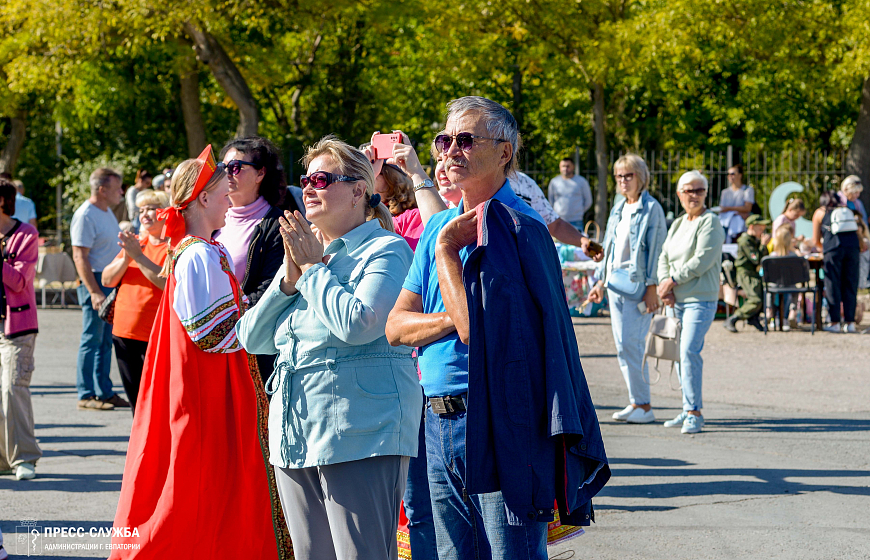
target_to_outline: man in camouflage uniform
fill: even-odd
[[[759,318],[763,303],[763,295],[762,280],[758,270],[762,258],[768,255],[767,244],[770,236],[764,232],[770,224],[770,220],[763,220],[761,216],[754,214],[746,219],[747,230],[737,240],[738,250],[735,265],[738,283],[742,288],[746,295],[743,305],[739,308],[725,322],[723,326],[731,332],[738,332],[735,325],[738,320],[745,320],[759,330],[764,330]]]

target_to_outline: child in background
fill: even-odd
[[[788,224],[784,224],[774,231],[774,235],[771,242],[772,246],[771,256],[788,256],[797,254],[795,248],[795,240],[792,227]]]
[[[799,255],[795,249],[795,239],[793,233],[793,226],[788,221],[784,221],[774,232],[771,242],[770,256],[784,256]],[[774,296],[767,294],[767,315],[776,325],[774,310],[774,305],[776,300],[780,300],[782,305],[788,309],[788,323],[782,326],[782,330],[786,332],[797,327],[796,317],[797,311],[795,303],[791,301],[791,295],[789,294]]]
[[[736,271],[737,281],[746,295],[743,305],[727,318],[723,326],[728,332],[738,333],[735,324],[739,320],[743,320],[761,330],[765,330],[759,319],[764,306],[762,279],[758,270],[762,258],[768,256],[767,244],[771,236],[764,232],[771,222],[756,214],[752,214],[745,220],[746,230],[737,240],[738,252],[734,267]]]
[[[786,207],[782,214],[775,219],[771,230],[775,233],[783,224],[790,224],[793,235],[796,232],[796,221],[806,214],[806,207],[801,198],[789,198],[786,203]],[[797,238],[798,243],[804,240],[803,235]]]

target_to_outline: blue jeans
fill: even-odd
[[[466,456],[466,412],[441,416],[433,413],[427,403],[426,420],[426,447],[430,490],[439,560],[509,560],[547,560],[547,522],[537,522],[520,526],[508,525],[504,500],[501,492],[463,496],[465,488]]]
[[[110,377],[112,349],[112,326],[100,319],[97,311],[92,308],[90,293],[82,283],[77,289],[78,299],[83,311],[83,327],[77,361],[77,388],[79,400],[95,397],[106,401],[115,395]],[[112,290],[101,285],[101,272],[94,272],[95,277],[103,292],[108,295]]]
[[[652,317],[652,313],[641,314],[637,307],[639,302],[627,299],[612,290],[608,290],[608,299],[611,318],[611,325],[617,352],[617,359],[629,392],[630,402],[635,405],[646,405],[651,403],[648,365],[644,361],[645,339],[649,329]]]
[[[680,355],[681,364],[674,364],[680,377],[682,390],[684,411],[700,411],[702,407],[702,384],[703,362],[701,355],[706,334],[714,320],[718,302],[714,301],[707,302],[676,303],[674,308],[667,308],[667,316],[676,316],[682,323]]]
[[[436,540],[428,480],[425,432],[425,409],[419,432],[418,456],[410,458],[406,489],[403,499],[405,513],[408,519],[410,545],[412,557],[416,560],[438,560]]]

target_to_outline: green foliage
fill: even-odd
[[[94,170],[100,168],[110,168],[121,173],[124,178],[134,177],[140,163],[140,154],[131,155],[119,154],[112,156],[102,154],[91,160],[85,161],[76,159],[69,162],[65,167],[62,173],[49,181],[51,187],[56,187],[59,183],[63,188],[63,221],[64,229],[68,229],[74,211],[91,196],[89,177]]]
[[[183,24],[190,21],[213,34],[239,68],[259,107],[261,132],[284,150],[292,181],[305,146],[332,132],[356,145],[367,140],[373,130],[403,129],[418,145],[423,158],[434,135],[444,126],[445,103],[462,95],[483,95],[506,105],[520,121],[526,147],[521,162],[546,176],[555,174],[561,157],[593,148],[590,89],[595,82],[605,85],[607,146],[613,150],[720,150],[730,144],[738,150],[839,149],[849,144],[857,116],[861,83],[870,73],[870,0],[497,0],[467,0],[435,4],[414,0],[278,0],[252,3],[121,0],[96,4],[87,0],[58,0],[53,3],[0,0],[0,143],[5,143],[8,117],[25,112],[29,133],[15,173],[25,181],[45,223],[53,225],[55,182],[73,189],[98,161],[136,162],[153,171],[188,154],[181,104],[179,74],[193,55]],[[219,147],[233,136],[239,119],[236,107],[205,64],[199,63],[200,99],[207,140]],[[62,160],[55,155],[55,121],[63,127]]]

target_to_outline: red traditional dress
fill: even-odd
[[[173,267],[156,317],[144,365],[141,389],[127,454],[119,504],[114,523],[116,534],[110,559],[184,559],[229,558],[286,559],[292,557],[289,538],[275,487],[273,471],[267,460],[267,400],[255,364],[252,372],[248,357],[237,340],[234,327],[244,309],[240,288],[221,244],[190,236],[183,239],[171,257]]]

